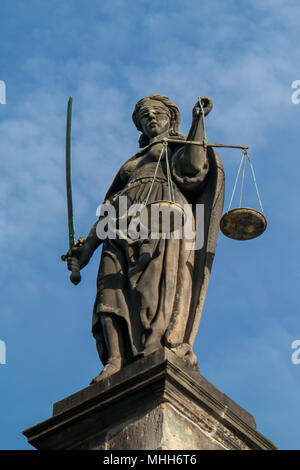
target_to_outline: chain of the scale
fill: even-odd
[[[163,145],[160,154],[159,158],[156,165],[154,175],[147,195],[143,203],[143,205],[147,205],[150,195],[152,191],[153,187],[156,177],[159,165],[165,150],[167,156],[167,148],[168,144],[167,142],[163,142]]]
[[[154,182],[155,182],[158,169],[160,163],[163,156],[164,151],[165,153],[166,162],[167,178],[170,202],[175,203],[175,197],[173,183],[171,175],[169,160],[168,155],[168,143],[166,140],[164,143],[163,141],[163,146],[158,160],[155,169],[154,175],[149,190],[145,199],[143,203],[146,206],[153,188]]]
[[[229,212],[232,204],[236,189],[240,173],[242,166],[243,166],[242,176],[241,187],[240,195],[239,208],[241,208],[244,182],[245,172],[246,160],[248,160],[251,170],[254,183],[259,203],[262,213],[264,213],[264,212],[256,180],[254,169],[250,158],[247,152],[247,150],[243,150],[241,159],[234,185],[233,190],[227,212]]]
[[[165,155],[166,157],[166,162],[167,176],[169,193],[169,197],[171,202],[175,204],[175,199],[173,183],[171,176],[170,168],[169,164],[169,160],[168,156],[167,145],[165,149],[166,151]]]
[[[246,150],[246,155],[249,162],[252,173],[253,178],[256,190],[257,195],[259,202],[262,213],[264,214],[264,212],[260,196],[258,189],[258,188],[255,175],[254,169],[250,158]]]

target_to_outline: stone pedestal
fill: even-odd
[[[184,362],[167,349],[161,349],[133,363],[104,381],[90,386],[54,404],[53,417],[24,431],[29,443],[38,449],[125,450],[157,450],[264,449],[269,450],[277,448],[257,431],[254,419],[250,414],[221,392],[198,373],[187,368]]]

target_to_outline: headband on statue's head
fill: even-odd
[[[177,135],[180,123],[180,113],[178,107],[172,102],[170,100],[167,96],[156,94],[152,94],[145,97],[138,101],[133,112],[132,117],[134,123],[136,127],[139,131],[142,131],[142,128],[140,124],[139,115],[141,109],[151,106],[157,106],[162,105],[162,107],[165,107],[170,117],[170,135]]]

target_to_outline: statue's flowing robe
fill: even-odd
[[[154,239],[106,238],[103,243],[101,259],[97,280],[97,294],[94,306],[92,326],[92,331],[97,340],[98,348],[102,362],[106,364],[108,357],[101,319],[102,315],[113,315],[122,333],[123,343],[126,354],[126,362],[130,362],[147,348],[159,340],[161,344],[171,348],[186,344],[192,347],[198,329],[216,246],[224,199],[224,175],[222,163],[213,148],[207,148],[208,164],[204,170],[193,176],[182,174],[180,160],[184,150],[184,146],[172,144],[170,162],[176,202],[182,206],[186,204],[192,205],[194,222],[197,204],[204,204],[204,221],[198,219],[197,223],[204,223],[204,243],[200,250],[189,249],[192,240],[186,238],[184,231],[182,239]],[[148,147],[139,152],[124,164],[117,174],[104,200],[114,205],[118,211],[119,196],[128,196],[128,206],[135,203],[143,203],[148,195],[156,164],[146,166],[134,165],[147,153]],[[164,163],[159,168],[149,199],[148,203],[160,200],[169,200],[169,188]]]

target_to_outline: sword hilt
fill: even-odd
[[[70,277],[70,281],[75,285],[79,284],[81,280],[80,267],[78,259],[75,257],[73,257],[73,264],[72,271]]]
[[[72,257],[72,249],[70,249],[66,254],[61,256],[61,260],[63,261],[67,261],[71,259],[72,259],[72,266],[70,270],[71,270],[70,281],[75,285],[79,284],[81,280],[80,267],[79,261],[77,257],[73,255]],[[84,244],[85,240],[84,238],[79,238],[77,243],[71,247],[80,247]]]

